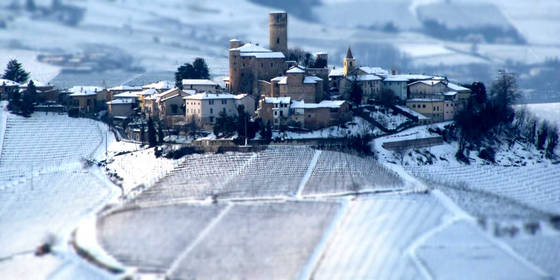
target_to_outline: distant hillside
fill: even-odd
[[[305,20],[316,20],[312,12],[312,8],[321,5],[321,0],[286,0],[282,1],[272,0],[248,0],[254,3],[278,9],[281,9],[286,11],[292,15]]]
[[[518,32],[511,24],[497,7],[492,4],[443,2],[424,5],[417,7],[417,16],[423,25],[426,34],[439,38],[457,41],[471,41],[475,40],[493,43],[515,43],[519,44],[526,43],[525,39]]]

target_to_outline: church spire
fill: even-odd
[[[346,58],[353,59],[353,57],[350,46],[349,46],[347,50],[346,57]]]

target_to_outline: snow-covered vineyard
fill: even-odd
[[[403,167],[390,163],[382,157],[378,160],[334,151],[318,150],[305,146],[270,146],[261,151],[248,153],[194,154],[175,160],[154,157],[153,149],[140,148],[136,144],[116,142],[110,137],[108,170],[113,182],[97,167],[84,165],[82,158],[102,158],[105,152],[106,128],[98,122],[55,115],[34,114],[29,120],[2,113],[1,122],[0,196],[0,279],[118,279],[128,275],[159,279],[347,279],[511,279],[512,274],[519,279],[543,279],[560,277],[557,261],[560,257],[560,232],[550,220],[553,214],[559,214],[558,168],[554,165],[534,165],[512,168],[491,166]],[[87,250],[102,263],[118,261],[126,272],[113,275],[80,257],[69,245],[74,230],[78,227],[81,236],[85,220],[92,220],[92,240],[76,239],[76,244]],[[53,254],[38,258],[32,254],[48,235],[57,239]]]
[[[85,217],[92,215],[118,194],[118,188],[111,185],[101,170],[83,168],[82,158],[90,158],[103,153],[105,136],[102,132],[104,126],[97,122],[85,119],[72,119],[67,116],[36,114],[31,118],[23,118],[9,114],[0,107],[0,141],[1,145],[0,165],[0,279],[107,279],[112,277],[109,273],[92,266],[74,254],[67,243],[71,233]],[[54,239],[54,255],[41,258],[33,256],[34,251],[48,239]]]

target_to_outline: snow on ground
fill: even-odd
[[[319,202],[268,202],[253,204],[236,204],[225,215],[200,241],[197,245],[186,253],[175,268],[170,271],[169,275],[173,278],[183,278],[192,277],[200,279],[244,278],[251,279],[296,279],[312,254],[315,247],[319,242],[324,231],[329,225],[339,206],[337,203]]]
[[[442,217],[446,211],[433,197],[426,195],[374,195],[352,201],[349,206],[334,236],[329,242],[328,248],[320,261],[313,274],[313,279],[418,279],[422,276],[416,268],[413,260],[408,252],[408,248],[418,236],[439,224]]]
[[[26,71],[30,73],[30,79],[39,81],[44,83],[48,83],[50,81],[60,73],[60,67],[44,63],[39,62],[36,57],[40,53],[36,51],[20,50],[12,48],[0,48],[0,53],[2,53],[2,56],[0,56],[0,69],[4,69],[10,60],[17,59],[23,66]]]
[[[345,124],[346,128],[343,128],[339,126],[333,126],[309,132],[299,132],[287,131],[285,132],[273,131],[273,135],[272,138],[281,140],[286,139],[307,139],[330,138],[339,138],[343,137],[352,136],[363,135],[367,133],[370,133],[374,135],[380,135],[383,133],[378,128],[372,125],[368,122],[362,118],[358,117],[354,117],[352,121]]]
[[[396,112],[389,108],[387,109],[383,108],[380,106],[375,106],[375,110],[372,112],[370,112],[370,116],[384,127],[387,129],[392,130],[397,129],[399,126],[411,121],[408,117]]]
[[[360,157],[341,152],[327,151],[323,151],[320,156],[303,191],[304,196],[309,196],[325,194],[339,194],[359,192],[396,190],[403,189],[403,182],[397,173],[394,173],[380,164],[373,157]]]
[[[548,121],[555,124],[560,127],[560,103],[541,103],[539,104],[529,104],[518,106],[516,108],[521,108],[525,107],[530,112],[534,114],[537,118]]]
[[[547,275],[540,271],[536,271],[523,262],[518,260],[487,239],[473,224],[465,222],[457,222],[434,235],[418,248],[418,256],[427,267],[431,275],[435,279],[512,279],[512,277],[518,279],[542,279]]]
[[[523,167],[504,167],[487,165],[481,166],[474,164],[468,166],[452,167],[443,165],[415,167],[411,167],[411,172],[417,176],[432,181],[443,184],[452,185],[465,184],[467,188],[479,191],[488,192],[503,197],[508,198],[546,213],[560,214],[560,187],[558,183],[560,179],[560,166],[554,165],[546,165],[542,164]]]
[[[84,166],[81,158],[97,157],[105,140],[100,132],[104,125],[88,119],[73,119],[66,116],[40,113],[36,113],[28,119],[8,114],[0,161],[0,202],[0,229],[0,260],[0,278],[31,279],[49,278],[54,279],[107,279],[112,277],[78,258],[70,249],[68,243],[71,233],[78,225],[81,220],[97,211],[116,195],[117,191],[98,168]],[[56,240],[53,256],[35,257],[33,253],[50,235]]]
[[[154,148],[140,148],[138,144],[129,143],[121,141],[111,144],[109,150],[111,151],[108,162],[107,167],[111,173],[115,173],[123,180],[117,180],[123,190],[124,195],[133,195],[144,188],[149,187],[173,169],[177,165],[179,161],[175,160],[171,160],[161,157],[156,159]],[[118,154],[124,152],[124,154]]]

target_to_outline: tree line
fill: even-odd
[[[19,84],[23,84],[28,83],[25,91],[20,91],[19,87],[9,88],[5,88],[8,100],[8,109],[13,113],[22,115],[28,117],[34,112],[35,104],[37,101],[37,89],[33,81],[29,80],[30,73],[25,70],[22,64],[15,59],[11,59],[8,63],[4,72],[1,78],[13,81]],[[5,86],[3,83],[1,86]]]
[[[505,71],[500,71],[497,78],[493,83],[488,94],[485,85],[480,82],[476,82],[467,87],[471,88],[472,94],[464,108],[457,113],[454,119],[459,145],[456,157],[463,161],[468,161],[464,153],[465,151],[489,145],[499,141],[499,135],[506,139],[510,146],[519,141],[534,145],[538,150],[542,150],[547,158],[553,158],[555,149],[558,143],[558,128],[546,121],[539,120],[525,109],[515,110],[513,106],[515,102],[520,96],[516,79],[514,75]],[[483,157],[493,161],[494,151],[490,146],[482,149]]]

